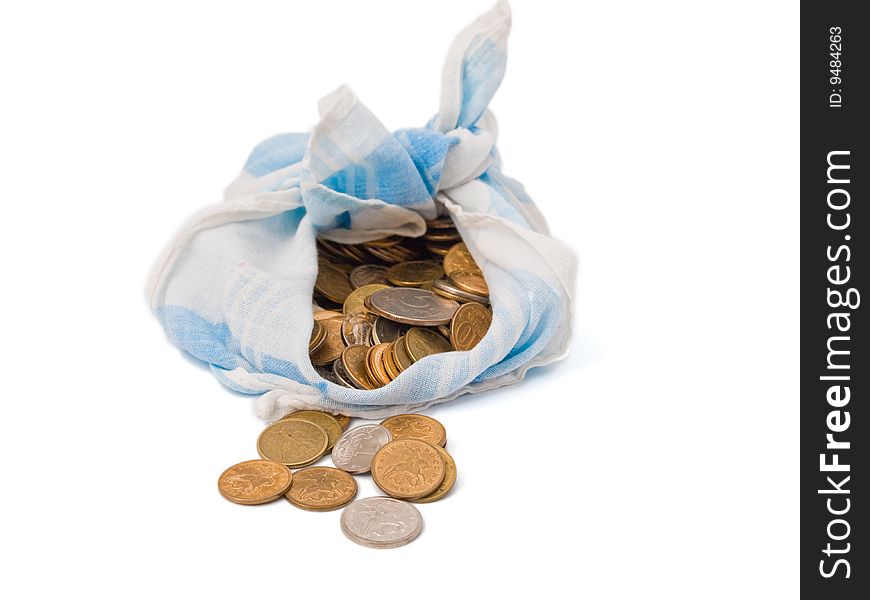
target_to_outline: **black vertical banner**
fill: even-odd
[[[867,50],[870,37],[870,21],[858,15],[863,3],[817,1],[801,5],[800,73],[801,131],[801,206],[801,494],[801,589],[806,598],[845,599],[870,597],[870,491],[870,471],[867,460],[867,448],[870,443],[870,375],[868,315],[870,300],[868,242],[870,235],[870,141],[867,127],[870,99],[866,93],[870,67]]]

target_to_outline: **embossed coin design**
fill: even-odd
[[[290,471],[284,465],[268,460],[250,460],[235,465],[225,470],[218,479],[218,490],[224,498],[238,504],[249,505],[263,504],[274,500],[283,495],[291,484],[292,476]]]
[[[456,465],[452,457],[446,450],[439,446],[432,445],[438,452],[445,466],[445,476],[443,481],[435,491],[426,496],[412,500],[414,503],[428,503],[437,501],[447,495],[455,483],[457,476],[457,472]]]
[[[300,469],[293,474],[293,480],[285,495],[286,499],[299,508],[316,511],[326,511],[335,509],[345,505],[354,499],[357,493],[357,484],[353,476],[337,468],[316,466]]]
[[[371,466],[372,477],[377,486],[391,497],[402,499],[419,498],[433,493],[442,482],[445,476],[445,465],[438,452],[431,444],[415,439],[401,439],[392,441],[381,448],[374,456]]]
[[[436,331],[417,327],[412,327],[404,337],[404,343],[410,357],[415,362],[420,361],[423,357],[452,350],[450,342]]]
[[[343,433],[343,428],[335,416],[325,412],[312,410],[303,410],[290,413],[281,420],[290,418],[303,420],[311,422],[321,427],[326,431],[328,438],[328,442],[327,447],[324,453],[329,452]]]
[[[372,311],[391,320],[412,325],[431,326],[448,323],[459,306],[457,302],[443,298],[430,291],[413,288],[391,288],[378,291],[371,295],[368,299],[367,307]]]
[[[464,291],[471,294],[475,294],[481,296],[489,296],[489,288],[483,276],[478,272],[454,271],[449,276],[451,282]]]
[[[353,269],[350,274],[349,278],[351,283],[354,288],[358,288],[370,284],[389,284],[386,276],[387,268],[379,265],[363,264]]]
[[[373,497],[354,501],[343,510],[340,521],[342,531],[351,541],[364,546],[383,549],[399,547],[411,542],[419,535],[423,527],[423,520],[419,511],[412,505],[403,501],[385,497]]]
[[[332,451],[332,459],[335,466],[349,473],[358,474],[368,472],[371,467],[372,458],[380,448],[391,441],[392,437],[390,431],[380,425],[372,424],[366,424],[347,430],[336,443]]]
[[[458,351],[467,351],[475,347],[485,336],[491,324],[492,314],[481,304],[474,302],[468,302],[459,308],[451,321],[450,328],[450,338],[454,349]]]
[[[322,427],[311,422],[292,418],[288,418],[276,422],[264,429],[257,441],[257,450],[261,457],[274,461],[293,468],[307,465],[315,461],[323,455],[328,444],[328,435]]]
[[[443,447],[446,443],[446,430],[442,424],[433,418],[419,414],[400,414],[386,419],[380,424],[390,431],[393,439],[415,439]]]
[[[409,287],[407,286],[415,287],[439,278],[445,274],[442,266],[434,262],[426,261],[410,261],[395,265],[388,270],[386,274],[387,279],[395,285]]]
[[[461,242],[451,247],[443,261],[445,273],[449,276],[454,272],[461,271],[478,274],[482,274],[481,270],[474,260],[465,243]]]

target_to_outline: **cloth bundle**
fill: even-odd
[[[187,223],[157,261],[149,283],[149,302],[172,343],[206,364],[223,384],[239,392],[258,395],[257,415],[271,421],[295,409],[314,408],[374,419],[423,408],[467,394],[519,382],[529,368],[543,365],[565,356],[570,335],[576,259],[564,245],[549,236],[545,220],[519,183],[502,174],[496,147],[496,122],[487,107],[504,75],[511,12],[506,2],[501,2],[458,34],[449,51],[443,74],[440,111],[425,127],[390,132],[343,86],[319,101],[320,120],[310,134],[288,133],[265,140],[253,150],[242,172],[227,189],[225,200],[200,212]],[[449,214],[488,282],[494,319],[485,338],[469,352],[445,352],[423,358],[387,386],[371,391],[344,388],[322,379],[309,361],[308,344],[312,329],[312,292],[317,273],[316,236],[341,243],[356,243],[393,235],[419,237],[437,214]]]

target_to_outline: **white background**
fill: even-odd
[[[143,299],[147,271],[175,230],[196,210],[218,200],[255,143],[277,132],[307,130],[316,122],[316,99],[346,82],[390,129],[424,124],[437,109],[441,63],[454,34],[491,4],[488,0],[397,2],[178,3],[8,3],[0,11],[3,374],[0,424],[3,588],[8,597],[158,598],[162,597],[245,598],[331,596],[441,598],[793,598],[798,592],[798,6],[788,2],[514,2],[507,77],[494,100],[505,172],[521,180],[551,223],[554,235],[573,246],[580,260],[574,346],[566,361],[531,372],[523,385],[461,400],[430,412],[446,425],[461,479],[448,499],[421,508],[427,527],[418,541],[399,550],[377,551],[353,545],[341,535],[337,514],[298,511],[283,500],[261,507],[237,507],[218,496],[215,479],[226,466],[255,456],[254,441],[262,425],[253,414],[253,399],[230,393],[170,345]],[[375,493],[370,480],[361,477],[361,497]]]

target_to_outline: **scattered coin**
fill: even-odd
[[[343,430],[346,430],[351,421],[351,417],[341,414],[333,415],[340,424]]]
[[[284,494],[291,484],[292,476],[290,470],[283,465],[269,460],[250,460],[235,465],[225,470],[218,479],[218,490],[224,498],[238,504],[253,505],[271,502]]]
[[[355,501],[343,510],[340,521],[342,531],[351,541],[364,546],[383,549],[399,547],[411,542],[421,533],[423,524],[422,516],[414,506],[406,502],[386,497],[373,497]]]
[[[372,477],[377,486],[391,497],[402,499],[412,499],[426,496],[434,492],[442,482],[445,476],[445,465],[438,452],[431,444],[415,439],[397,439],[383,446],[375,455],[371,464]]]
[[[442,424],[433,418],[420,414],[400,414],[386,419],[381,422],[382,426],[389,430],[393,439],[415,439],[443,447],[446,443],[446,430]]]
[[[379,425],[371,424],[366,424],[347,430],[336,443],[332,451],[332,460],[336,467],[353,474],[364,473],[370,471],[372,458],[381,447],[391,441],[392,437],[389,430]]]
[[[291,418],[308,421],[321,427],[327,433],[328,439],[327,446],[324,453],[330,451],[343,432],[343,428],[334,415],[325,412],[312,410],[301,410],[287,414],[282,420]]]
[[[457,470],[455,462],[452,457],[445,449],[440,446],[432,445],[438,452],[445,466],[445,475],[443,481],[435,491],[427,496],[411,500],[416,503],[428,503],[437,501],[447,495],[454,485],[457,478]]]
[[[353,476],[337,468],[316,466],[303,468],[294,473],[292,483],[284,495],[291,503],[300,508],[316,511],[326,511],[335,509],[345,505],[353,500],[357,493],[357,485]]]
[[[328,435],[322,427],[308,421],[288,418],[276,422],[264,429],[257,441],[257,450],[261,457],[274,461],[293,468],[304,466],[315,461],[323,455],[328,444]]]

